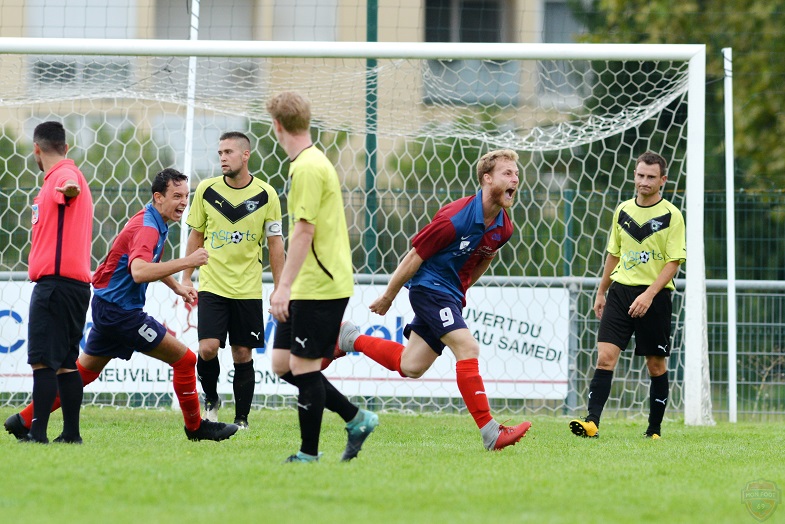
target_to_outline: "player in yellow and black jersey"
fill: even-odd
[[[244,133],[226,132],[220,138],[219,147],[222,175],[202,181],[196,189],[187,222],[191,229],[186,250],[187,254],[203,246],[209,253],[208,263],[199,271],[198,316],[199,353],[197,372],[204,392],[205,418],[216,421],[221,401],[216,390],[220,372],[218,349],[224,347],[228,333],[234,364],[235,424],[247,429],[255,382],[252,354],[253,349],[264,344],[264,313],[262,291],[263,246],[266,241],[274,284],[278,283],[285,259],[282,231],[282,217],[279,197],[271,185],[251,175],[248,169],[250,154],[250,140]],[[183,284],[192,285],[192,269],[183,272]]]
[[[288,244],[288,254],[279,285],[271,297],[271,312],[279,322],[276,332],[272,361],[274,371],[284,380],[298,388],[297,403],[301,442],[300,450],[288,458],[286,462],[314,462],[319,460],[319,443],[324,409],[334,411],[346,422],[347,444],[342,456],[343,461],[354,460],[369,435],[379,423],[377,415],[354,404],[338,391],[321,372],[323,360],[333,358],[341,322],[353,290],[353,267],[342,193],[337,172],[327,157],[312,142],[310,131],[311,110],[309,101],[297,93],[285,92],[272,97],[266,106],[273,120],[273,130],[277,140],[291,161],[289,174],[291,186],[288,196],[288,212],[291,225]]]
[[[590,385],[588,401],[588,416],[583,420],[570,421],[571,431],[578,436],[597,437],[601,414],[610,393],[613,373],[621,352],[625,350],[633,334],[636,338],[635,354],[645,356],[650,378],[650,414],[645,437],[659,439],[669,392],[667,361],[671,348],[671,292],[674,288],[673,280],[686,256],[685,222],[680,211],[661,196],[661,190],[667,180],[665,159],[656,153],[646,152],[637,159],[634,174],[636,197],[619,205],[615,211],[607,247],[607,257],[594,305],[595,314],[600,319],[597,367]]]

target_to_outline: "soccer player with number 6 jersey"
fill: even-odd
[[[159,280],[187,302],[193,302],[197,296],[195,290],[178,283],[172,275],[185,269],[204,265],[208,259],[207,250],[198,249],[184,258],[161,262],[169,230],[167,222],[180,220],[187,205],[189,193],[187,176],[170,167],[156,174],[151,187],[152,201],[132,217],[113,241],[109,253],[93,274],[92,325],[83,353],[79,355],[76,366],[85,386],[95,381],[108,363],[114,358],[129,360],[136,351],[165,362],[173,368],[173,385],[185,422],[185,434],[192,441],[207,440],[220,441],[231,437],[238,429],[237,425],[201,420],[195,373],[196,355],[167,331],[163,325],[143,310],[148,283]],[[20,440],[24,438],[25,429],[39,402],[34,397],[34,403],[29,405],[20,413],[11,416],[5,423],[6,430]],[[81,436],[64,434],[60,442],[82,444]],[[60,397],[46,403],[52,411],[60,407]]]

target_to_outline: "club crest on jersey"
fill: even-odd
[[[250,213],[256,210],[259,204],[259,202],[257,201],[251,200],[247,200],[244,202],[246,210]]]
[[[38,204],[33,204],[32,207],[32,224],[36,224],[38,222],[39,218],[39,208]]]
[[[651,231],[656,232],[662,227],[663,223],[659,221],[652,219],[650,222]]]

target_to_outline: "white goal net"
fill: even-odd
[[[288,162],[273,137],[264,104],[270,95],[294,89],[311,99],[315,140],[336,166],[343,184],[357,286],[346,315],[367,333],[402,341],[402,327],[411,317],[405,290],[385,318],[371,314],[367,309],[410,246],[410,239],[444,203],[478,191],[473,169],[479,156],[490,149],[511,148],[520,154],[521,184],[512,216],[516,231],[482,280],[470,292],[464,316],[481,344],[481,369],[494,410],[534,413],[583,413],[586,393],[596,361],[596,323],[591,309],[613,210],[620,201],[633,196],[633,159],[646,150],[658,151],[670,160],[666,197],[686,211],[690,257],[674,299],[671,413],[684,410],[690,423],[700,423],[710,411],[705,360],[702,227],[703,46],[521,45],[409,44],[0,39],[0,163],[0,400],[15,405],[28,401],[33,382],[26,361],[26,317],[31,284],[26,279],[31,201],[39,185],[37,169],[31,158],[31,132],[39,122],[54,119],[65,123],[73,157],[87,177],[96,203],[93,267],[105,256],[108,244],[122,226],[149,198],[150,177],[165,166],[188,170],[193,189],[199,180],[221,173],[216,151],[220,133],[237,129],[253,137],[252,172],[270,182],[283,195]],[[403,379],[354,353],[333,363],[325,373],[344,392],[381,409],[454,412],[464,409],[454,378],[454,359],[448,350],[420,380]],[[98,380],[85,389],[87,403],[136,406],[169,405],[172,393],[168,366],[138,354],[129,362],[113,361]],[[643,361],[624,354],[607,409],[636,415],[648,413],[648,381]],[[164,287],[152,285],[148,293],[148,310],[196,350],[195,316]],[[268,351],[260,347],[255,355],[257,407],[291,406],[296,391],[273,375]],[[232,366],[229,351],[222,351],[219,391],[231,400]],[[173,226],[168,254],[178,256],[183,248],[179,226]],[[265,335],[269,340],[275,324],[268,322]],[[273,286],[267,277],[265,297]]]

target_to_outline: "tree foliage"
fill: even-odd
[[[782,110],[783,86],[785,79],[785,41],[782,37],[782,27],[785,20],[785,0],[756,0],[749,2],[733,0],[571,0],[572,11],[588,28],[586,42],[650,43],[683,44],[701,43],[707,45],[707,188],[720,187],[722,178],[721,158],[723,125],[722,108],[724,67],[721,49],[728,47],[733,49],[734,137],[738,169],[744,173],[739,181],[745,188],[781,188],[785,182],[785,143],[781,138],[785,132],[785,114]]]
[[[36,176],[38,169],[30,153],[33,146],[23,143],[11,128],[0,129],[0,271],[27,269],[19,261],[26,260],[29,249],[29,229],[31,217],[31,203],[37,187]]]

